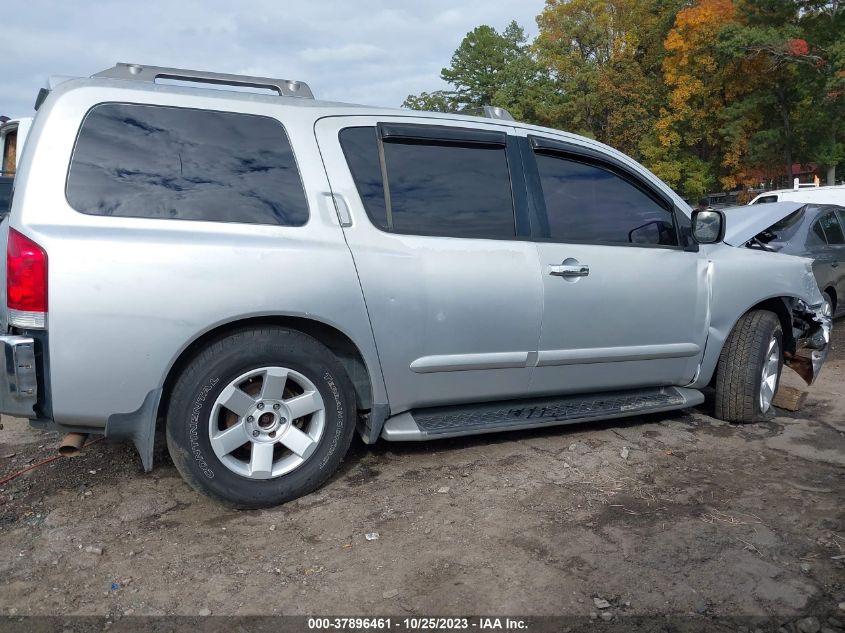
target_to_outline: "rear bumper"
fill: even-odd
[[[35,355],[35,341],[32,337],[13,335],[2,335],[0,339],[0,346],[4,363],[2,374],[0,378],[0,413],[13,416],[28,418],[38,417],[34,410],[38,397],[37,374]]]

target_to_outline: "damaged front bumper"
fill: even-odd
[[[827,357],[830,345],[832,322],[831,316],[825,308],[824,304],[809,306],[802,301],[798,301],[793,308],[793,335],[795,342],[795,352],[785,352],[784,357],[785,364],[795,371],[809,386],[815,382]]]

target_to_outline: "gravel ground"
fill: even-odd
[[[336,476],[317,493],[270,511],[230,512],[199,495],[181,481],[160,442],[154,472],[145,475],[131,447],[103,440],[87,448],[80,458],[52,461],[0,487],[0,615],[106,615],[110,621],[135,615],[426,614],[568,615],[610,624],[670,613],[705,625],[736,616],[761,616],[774,630],[828,632],[845,628],[845,321],[835,327],[833,353],[802,410],[766,424],[735,426],[710,418],[708,404],[692,410],[619,421],[418,444],[365,446],[357,441]],[[0,478],[54,454],[58,437],[29,429],[23,420],[4,418],[0,439]]]

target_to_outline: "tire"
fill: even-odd
[[[275,506],[309,493],[324,483],[337,469],[350,446],[355,429],[356,403],[351,383],[336,357],[318,341],[300,332],[278,327],[264,327],[237,331],[209,345],[192,360],[176,381],[170,399],[166,423],[167,446],[178,471],[194,489],[232,508],[247,509]]]
[[[770,311],[756,310],[745,314],[736,323],[721,352],[717,367],[715,390],[715,416],[720,419],[738,423],[751,423],[768,420],[774,417],[774,406],[770,403],[778,386],[783,365],[783,331],[778,316]],[[762,388],[764,376],[774,375],[774,385],[769,381],[771,391],[768,404],[764,401]],[[776,343],[777,349],[773,351],[772,343]]]

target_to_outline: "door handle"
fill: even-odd
[[[584,277],[589,275],[589,266],[585,264],[567,264],[563,264],[550,266],[549,274],[553,276],[560,276],[565,278]]]

